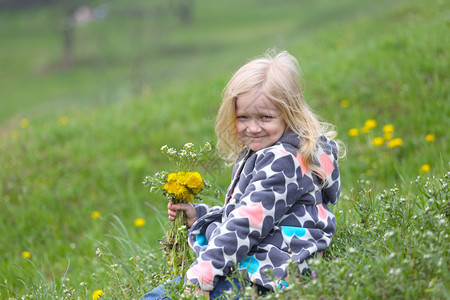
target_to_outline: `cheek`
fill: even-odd
[[[239,133],[243,132],[245,129],[244,123],[243,125],[242,122],[240,122],[236,121],[235,125],[236,129],[236,132]]]
[[[270,129],[271,135],[272,133],[273,138],[279,138],[283,135],[285,131],[285,127],[281,126],[283,124],[277,124],[271,128]]]

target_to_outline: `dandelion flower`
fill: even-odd
[[[365,122],[364,127],[366,127],[370,129],[376,128],[377,127],[377,123],[376,121],[372,119],[369,119]]]
[[[393,137],[393,133],[391,132],[385,132],[384,137],[386,140],[391,140]]]
[[[103,293],[103,291],[101,290],[97,290],[93,292],[92,296],[93,300],[97,300],[100,299]]]
[[[361,132],[365,134],[369,133],[370,129],[369,127],[365,126],[361,129]]]
[[[384,145],[385,141],[386,140],[382,137],[375,137],[372,142],[373,144],[373,145],[377,146],[381,146]]]
[[[22,254],[23,257],[29,259],[31,257],[31,253],[28,251],[23,251]]]
[[[392,133],[394,130],[394,126],[392,124],[388,124],[383,127],[383,132],[386,133]]]
[[[20,126],[23,128],[27,128],[29,125],[29,120],[25,118],[20,121]]]
[[[186,185],[187,173],[188,172],[179,171],[181,172],[176,173],[175,179],[178,183],[182,185]],[[170,179],[170,174],[168,179],[169,181]]]
[[[187,192],[183,197],[183,200],[187,201],[185,202],[190,202],[194,200],[195,199],[195,195],[191,193]]]
[[[66,125],[68,122],[68,118],[65,116],[63,116],[59,118],[58,123],[61,125]]]
[[[398,147],[403,145],[403,140],[400,138],[395,138],[393,139],[388,142],[388,146],[389,148],[393,148]]]
[[[99,219],[101,217],[101,213],[98,211],[93,211],[91,215],[92,219]]]
[[[424,173],[429,172],[431,168],[429,164],[423,164],[420,168],[420,172]]]
[[[425,138],[426,141],[429,142],[434,142],[435,140],[435,135],[433,134],[427,134]]]
[[[167,180],[168,182],[172,181],[176,181],[177,179],[177,173],[172,173],[168,175],[168,179]]]
[[[342,108],[348,108],[349,106],[349,101],[345,99],[343,100],[342,100],[340,104]]]
[[[204,185],[204,182],[201,176],[198,172],[188,172],[188,174],[186,174],[186,178],[185,183],[188,188],[192,189],[193,192],[196,193],[200,192]]]
[[[19,131],[17,130],[13,130],[11,133],[11,135],[13,139],[17,139],[19,135]]]
[[[348,135],[351,137],[354,137],[359,135],[359,129],[357,128],[352,128],[348,131]]]
[[[146,222],[145,219],[141,218],[138,218],[134,220],[134,224],[136,227],[140,227],[144,226]]]
[[[185,193],[187,190],[188,189],[177,181],[170,181],[163,186],[163,189],[167,191],[170,194],[174,194],[178,199],[182,197],[183,193]]]

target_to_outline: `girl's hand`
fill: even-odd
[[[197,219],[196,211],[194,206],[190,203],[183,203],[175,204],[174,205],[172,201],[169,201],[168,208],[168,215],[169,219],[173,221],[177,216],[177,211],[179,210],[184,211],[187,218],[187,226],[190,228],[194,223]]]

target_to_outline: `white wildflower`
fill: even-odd
[[[384,236],[386,237],[390,237],[394,236],[395,232],[393,231],[388,231],[390,232],[386,232]]]
[[[100,249],[101,248],[97,248],[95,254],[100,257],[104,256],[103,255],[103,254]]]
[[[191,149],[194,145],[195,144],[188,142],[190,143],[186,143],[184,146],[184,147],[186,150]]]

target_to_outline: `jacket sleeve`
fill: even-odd
[[[216,210],[220,210],[222,208],[219,206],[214,206],[212,207],[205,204],[195,203],[193,203],[195,210],[196,208],[197,219],[211,212]]]
[[[336,143],[333,141],[329,140],[328,143],[324,149],[325,154],[328,158],[328,163],[324,164],[330,166],[327,171],[328,174],[327,183],[323,190],[323,202],[327,205],[335,205],[339,198],[341,190],[341,186],[340,175],[338,165],[338,149]]]
[[[278,148],[269,151],[260,153],[256,159],[251,178],[234,210],[230,212],[221,225],[214,230],[207,245],[202,247],[197,258],[186,273],[187,279],[197,284],[204,290],[213,290],[219,276],[226,276],[240,262],[245,259],[249,251],[256,245],[262,241],[273,228],[275,223],[283,216],[301,195],[298,180],[301,180],[302,176],[298,163],[293,155]],[[243,171],[248,176],[250,172]]]

